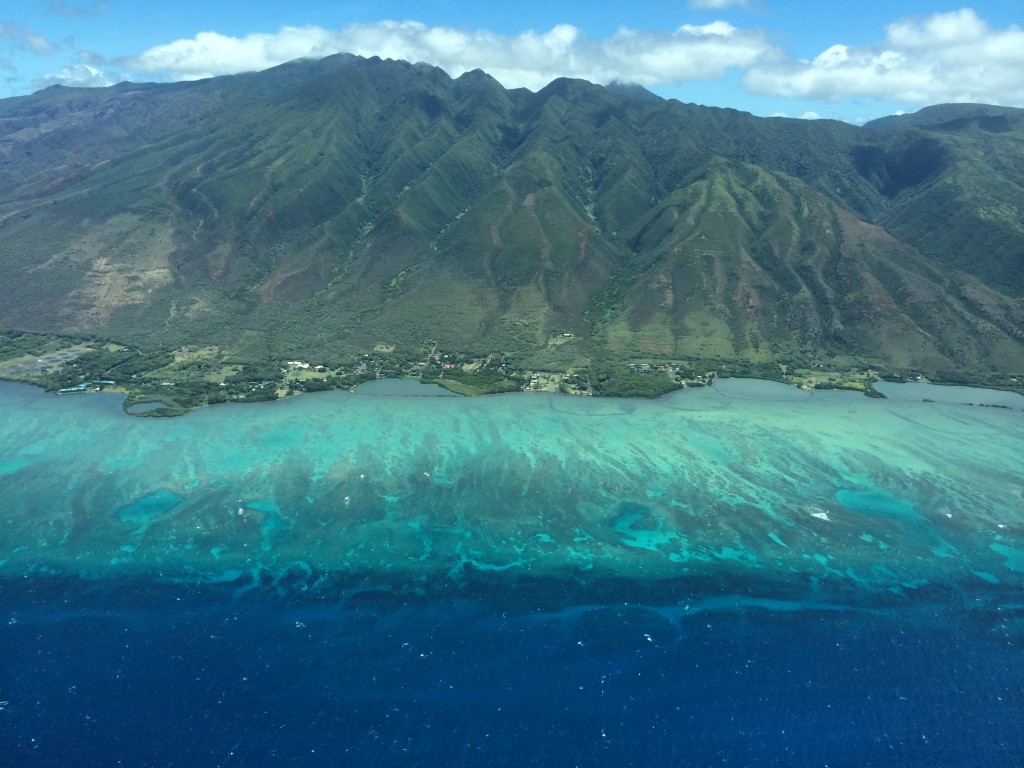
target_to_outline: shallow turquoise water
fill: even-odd
[[[56,571],[91,578],[145,574],[165,579],[220,580],[243,572],[255,578],[299,572],[425,589],[499,573],[502,579],[571,578],[584,581],[623,578],[671,581],[712,577],[748,579],[754,590],[771,597],[800,596],[809,591],[848,599],[932,587],[960,590],[1021,584],[1024,410],[910,400],[873,400],[842,392],[807,393],[772,383],[726,380],[713,390],[689,390],[658,401],[601,400],[527,393],[473,399],[366,396],[338,392],[309,395],[275,403],[208,408],[174,420],[125,417],[115,396],[53,397],[23,386],[4,385],[0,419],[0,489],[5,510],[0,567],[7,574]]]

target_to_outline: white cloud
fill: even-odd
[[[33,80],[33,87],[37,90],[56,84],[77,87],[105,87],[121,82],[124,78],[114,73],[106,72],[87,64],[80,64],[67,67],[57,73]]]
[[[703,10],[703,9],[718,10],[725,9],[731,7],[748,7],[748,0],[688,0],[687,4],[689,8]]]
[[[909,106],[941,102],[972,101],[1024,106],[1024,30],[1017,26],[994,29],[970,9],[902,20],[890,24],[878,44],[854,45],[836,41],[811,60],[799,60],[773,44],[764,30],[738,28],[723,21],[683,25],[668,33],[622,28],[606,38],[592,39],[577,27],[563,23],[545,31],[526,31],[514,36],[485,31],[428,26],[417,21],[382,21],[331,30],[316,26],[283,28],[276,32],[233,37],[210,31],[155,47],[116,64],[136,79],[181,80],[265,69],[290,60],[322,57],[336,52],[431,63],[456,76],[471,69],[481,68],[507,86],[539,89],[558,77],[569,76],[606,84],[614,80],[638,83],[652,89],[690,82],[724,80],[730,72],[742,75],[741,82],[748,91],[804,101],[794,113],[816,108],[812,102],[839,102],[850,98]],[[690,4],[714,9],[739,4],[732,0],[694,0]],[[110,80],[109,64],[84,57],[82,61]],[[85,71],[74,67],[54,76],[57,80],[85,76]],[[13,36],[28,45],[20,31],[0,26],[0,35]]]
[[[821,115],[814,111],[806,111],[795,118],[787,112],[781,111],[771,113],[771,117],[787,118],[809,120],[818,120],[825,119]]]
[[[508,87],[541,88],[556,77],[567,76],[605,83],[615,79],[648,85],[718,78],[729,68],[749,67],[772,48],[763,32],[740,30],[724,22],[681,26],[671,34],[621,29],[608,38],[594,41],[573,25],[558,25],[546,32],[528,31],[515,36],[426,25],[413,21],[384,21],[371,24],[354,24],[335,32],[318,27],[287,27],[274,34],[254,34],[239,38],[208,32],[149,49],[138,56],[120,62],[126,69],[180,80],[264,69],[292,59],[324,56],[338,51],[434,64],[456,76],[471,69],[482,68]]]
[[[22,29],[18,27],[0,22],[0,38],[7,38],[15,41],[22,47],[28,47],[33,53],[40,54],[48,54],[56,52],[59,47],[42,36],[27,30]]]
[[[122,62],[127,68],[149,73],[167,72],[177,79],[196,79],[217,75],[260,70],[294,59],[308,57],[322,57],[338,51],[331,33],[318,27],[286,27],[275,35],[255,34],[240,38],[225,36],[215,32],[201,32],[194,39],[180,40],[152,48],[140,55]]]
[[[959,11],[897,21],[887,27],[885,41],[876,45],[862,46],[832,45],[811,61],[800,61],[786,55],[764,57],[744,75],[743,82],[751,90],[759,93],[833,101],[852,96],[926,104],[942,102],[981,102],[1024,106],[1024,30],[1014,25],[1001,29],[993,29],[970,8]]]

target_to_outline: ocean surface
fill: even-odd
[[[419,384],[390,382],[349,392],[316,393],[269,404],[217,406],[172,419],[127,416],[117,395],[50,396],[28,386],[0,383],[0,766],[1022,766],[1024,756],[1024,396],[922,385],[882,385],[888,400],[745,380],[720,380],[714,388],[683,391],[655,401],[593,399],[526,393],[478,398],[441,397]]]

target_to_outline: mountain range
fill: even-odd
[[[0,102],[0,328],[110,337],[149,349],[211,344],[250,355],[327,357],[386,347],[410,348],[429,343],[473,353],[515,353],[542,365],[569,365],[582,360],[743,360],[767,364],[845,358],[925,370],[1024,371],[1024,110],[980,105],[941,105],[856,126],[834,121],[770,118],[662,99],[637,86],[559,79],[537,92],[505,88],[481,70],[453,78],[433,66],[340,54],[316,61],[298,61],[256,73],[169,84],[123,84],[103,89],[52,88]]]

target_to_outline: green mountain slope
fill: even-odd
[[[32,96],[0,101],[0,265],[6,287],[0,327],[112,336],[150,349],[207,343],[267,356],[334,354],[433,341],[464,351],[542,353],[554,334],[573,333],[572,354],[599,359],[738,359],[760,362],[851,356],[908,368],[1024,371],[1024,111],[951,104],[859,128],[835,122],[769,119],[659,99],[640,89],[559,79],[537,93],[506,89],[479,70],[453,79],[434,67],[340,55],[246,75],[162,86],[125,84],[107,89],[50,88]]]

